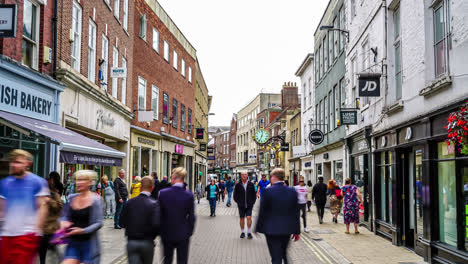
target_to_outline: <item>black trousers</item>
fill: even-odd
[[[302,214],[302,216],[304,228],[307,226],[306,221],[306,204],[299,204],[299,207]]]
[[[316,203],[317,210],[317,214],[319,218],[320,221],[324,220],[323,219],[324,213],[325,203]]]
[[[266,238],[268,247],[272,261],[272,264],[282,264],[282,263],[286,264],[288,263],[287,256],[287,250],[289,242],[291,238],[291,235],[287,235],[275,236],[266,235]]]
[[[128,263],[131,264],[153,264],[154,248],[155,246],[154,241],[148,240],[128,240],[127,247]]]
[[[52,238],[53,235],[51,234],[44,234],[40,240],[39,254],[40,264],[46,264],[46,255],[48,250],[51,249],[55,251],[56,251],[56,246],[54,245],[50,245],[50,243],[49,243]]]
[[[307,201],[307,206],[309,212],[310,210],[310,206],[311,208],[312,201]]]
[[[188,264],[189,244],[190,240],[188,238],[187,240],[179,241],[168,241],[162,240],[163,244],[164,252],[164,264],[172,264],[173,262],[173,257],[174,251],[176,248],[177,252],[177,264]]]

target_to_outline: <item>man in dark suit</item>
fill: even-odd
[[[123,210],[120,219],[120,226],[124,228],[128,241],[127,245],[128,261],[131,264],[153,264],[154,248],[155,246],[154,241],[159,232],[160,220],[160,208],[158,203],[159,202],[150,197],[153,186],[153,180],[151,176],[144,176],[141,182],[141,191],[140,195],[129,200]]]
[[[153,179],[154,183],[153,189],[151,193],[151,196],[152,198],[157,200],[159,195],[160,187],[160,183],[158,179],[157,172],[152,172],[151,175]]]
[[[115,193],[116,207],[114,219],[114,228],[117,229],[122,229],[119,225],[119,219],[122,211],[126,204],[128,197],[128,191],[127,186],[125,180],[125,170],[121,169],[119,172],[119,177],[116,178],[114,182],[114,189]]]
[[[322,176],[321,176],[319,177],[318,178],[319,182],[314,185],[312,191],[312,199],[314,199],[317,209],[317,214],[319,219],[319,223],[322,224],[323,222],[324,210],[327,199],[327,191],[328,187],[327,186],[323,181],[324,180]]]
[[[256,193],[254,184],[252,182],[248,181],[248,177],[247,173],[241,173],[241,180],[235,185],[234,194],[234,200],[237,204],[240,218],[240,223],[241,233],[240,238],[245,238],[245,233],[244,229],[245,223],[245,218],[247,218],[248,236],[248,240],[253,238],[251,233],[252,217],[251,219],[253,207],[256,201]]]
[[[297,201],[297,193],[293,188],[285,186],[284,181],[285,173],[283,169],[277,168],[272,171],[270,177],[271,183],[271,187],[264,189],[260,203],[260,209],[256,227],[256,232],[265,234],[269,250],[273,264],[288,263],[287,256],[287,248],[292,235],[300,235],[300,218],[299,209]]]
[[[188,260],[189,242],[194,230],[195,221],[194,206],[194,197],[192,193],[184,188],[184,182],[187,172],[184,168],[179,167],[172,170],[172,179],[171,177],[172,187],[161,189],[159,196],[159,201],[161,209],[161,237],[164,249],[164,264],[172,264],[174,249],[177,249],[177,264],[185,264]]]

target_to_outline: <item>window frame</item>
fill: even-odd
[[[120,12],[120,0],[114,0],[114,11],[113,9],[114,13],[113,11],[114,17],[118,20],[119,20]]]
[[[138,107],[139,111],[146,111],[146,105],[147,81],[142,76],[138,76]],[[140,99],[143,99],[142,104],[141,103]]]
[[[172,127],[177,129],[178,127],[178,103],[177,99],[173,98],[172,105]]]
[[[115,98],[119,97],[118,96],[118,91],[119,87],[118,82],[119,84],[119,78],[112,78],[112,96]],[[113,59],[112,68],[117,68],[118,66],[119,51],[117,47],[115,46],[113,46]]]
[[[189,83],[192,83],[192,69],[189,65],[188,70],[188,79]]]
[[[123,4],[123,27],[126,32],[128,29],[128,19],[129,7],[128,0],[122,0],[124,1]]]
[[[159,55],[159,31],[155,28],[153,26],[152,37],[152,46],[153,50],[155,50]]]
[[[185,122],[186,114],[186,108],[184,104],[181,104],[180,109],[181,113],[180,120],[180,130],[184,132],[185,132],[185,128],[186,124]]]
[[[96,67],[97,45],[97,26],[91,18],[89,19],[88,34],[88,80],[89,80],[94,83],[96,79]],[[92,28],[94,30],[91,32]]]
[[[122,104],[126,105],[127,87],[127,77],[123,77],[125,78],[122,78],[121,93],[121,100]],[[127,60],[123,55],[122,57],[122,68],[128,69],[127,68]]]
[[[147,23],[146,14],[142,14],[141,16],[140,14],[140,20],[139,33],[139,37],[146,41],[147,33]]]
[[[434,75],[436,79],[449,74],[449,47],[450,25],[450,21],[448,18],[450,13],[450,9],[449,2],[445,0],[440,0],[440,2],[433,6],[433,38],[434,60]],[[436,37],[437,35],[436,17],[436,13],[439,9],[443,9],[441,13],[443,15],[444,23],[442,28],[444,31],[442,38],[438,41]],[[439,44],[443,44],[444,49],[443,53],[444,57],[444,61],[443,64],[444,70],[438,73],[437,47]]]
[[[169,97],[167,93],[165,92],[163,92],[163,120],[162,120],[164,124],[169,124]]]
[[[186,75],[186,64],[184,59],[181,59],[181,74],[185,79]]]
[[[170,47],[169,43],[165,40],[164,41],[164,60],[166,60],[169,64],[170,58],[169,58],[170,56]]]
[[[173,53],[173,67],[177,72],[178,68],[178,54],[176,50],[174,48]]]
[[[109,71],[108,70],[109,65],[108,61],[109,57],[109,40],[105,34],[103,32],[102,36],[101,47],[101,56],[104,61],[102,65],[101,66],[102,75],[103,79],[102,80],[101,87],[106,90],[107,88]],[[108,45],[103,45],[106,43]]]
[[[32,34],[34,38],[35,39],[31,39],[30,37],[24,35],[24,31],[23,30],[22,39],[22,43],[26,42],[33,45],[32,56],[31,60],[31,65],[28,65],[24,63],[23,54],[22,55],[22,61],[21,59],[22,64],[33,69],[38,70],[39,62],[39,48],[40,34],[39,36],[41,10],[40,6],[36,1],[32,0],[25,0],[23,3],[23,11],[24,9],[24,5],[26,1],[30,3],[31,5],[35,7],[35,17],[33,22],[32,20],[32,25],[30,26],[34,26],[34,30],[32,30]],[[23,20],[23,27],[24,25],[24,18]],[[22,54],[23,52],[23,46],[22,48]]]
[[[71,46],[70,65],[71,63],[72,68],[79,72],[80,72],[81,60],[81,52],[82,24],[82,15],[83,17],[82,9],[81,5],[75,0],[73,1],[72,10],[72,24],[73,40]],[[78,28],[75,27],[77,27],[74,20],[75,9],[76,7],[79,12],[78,17],[75,19],[78,19]],[[75,50],[76,54],[74,56],[73,53]]]
[[[151,106],[152,106],[151,108],[153,112],[153,120],[158,120],[159,114],[159,88],[153,84],[152,87],[152,91]]]

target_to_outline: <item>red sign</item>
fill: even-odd
[[[183,154],[183,147],[185,146],[176,144],[175,147],[175,153],[179,154]]]

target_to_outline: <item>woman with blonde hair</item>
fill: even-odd
[[[130,194],[131,192],[131,198],[133,198],[139,196],[141,192],[141,178],[140,176],[136,176],[134,180],[135,182],[132,184]]]
[[[93,180],[98,178],[96,172],[91,170],[80,170],[74,174],[76,185],[77,193],[71,195],[68,203],[64,208],[63,216],[61,220],[61,228],[65,230],[67,236],[69,241],[65,252],[65,256],[62,264],[96,263],[100,263],[100,244],[98,234],[98,230],[103,226],[103,211],[100,196],[90,190]]]
[[[332,215],[333,219],[332,221],[335,223],[338,223],[337,217],[341,210],[342,201],[341,190],[334,179],[330,179],[328,183],[327,195],[329,196],[330,204],[330,211]]]

